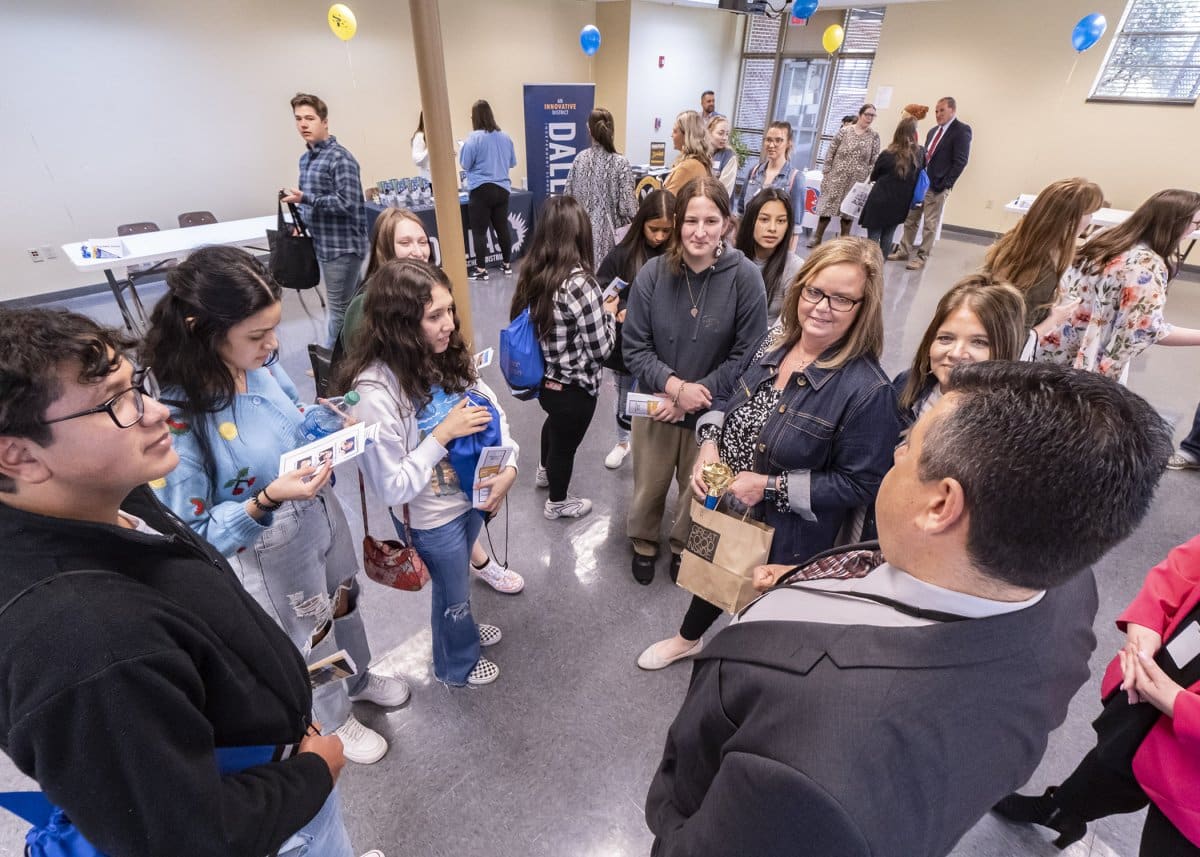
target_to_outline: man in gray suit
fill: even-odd
[[[725,854],[802,857],[934,857],[948,853],[965,831],[999,799],[1027,781],[1044,752],[1049,732],[1063,721],[1069,701],[1087,677],[1098,594],[1089,567],[1142,520],[1171,450],[1171,433],[1145,400],[1104,377],[1044,364],[993,362],[959,367],[948,391],[902,441],[876,500],[879,542],[831,551],[796,569],[768,565],[756,570],[761,589],[780,581],[697,656],[691,686],[667,739],[663,760],[650,788],[646,811],[657,857]]]

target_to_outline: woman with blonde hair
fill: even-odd
[[[1093,214],[1103,204],[1103,193],[1099,185],[1084,178],[1077,177],[1053,182],[1042,190],[1019,223],[996,242],[987,252],[983,269],[996,278],[1010,283],[1022,293],[1026,308],[1026,322],[1031,328],[1044,321],[1054,303],[1060,279],[1074,260],[1078,238],[1089,226]]]
[[[1173,326],[1163,318],[1168,283],[1177,274],[1182,261],[1180,241],[1200,228],[1200,193],[1172,188],[1152,195],[1125,222],[1101,231],[1087,240],[1060,281],[1060,295],[1067,300],[1081,302],[1067,323],[1040,338],[1038,359],[1099,373],[1124,382],[1131,360],[1151,345],[1200,346],[1200,330]]]
[[[1020,292],[1009,284],[996,282],[986,275],[974,274],[958,281],[941,299],[916,351],[911,368],[900,373],[892,383],[898,393],[901,418],[905,425],[911,425],[939,400],[953,370],[958,364],[990,360],[1018,360],[1026,334],[1024,301]]]
[[[712,163],[712,175],[721,182],[732,197],[740,164],[737,153],[730,145],[730,123],[728,118],[718,114],[710,120],[707,127],[708,136],[711,147]]]
[[[781,323],[770,330],[753,355],[740,364],[741,372],[712,390],[712,404],[697,423],[696,440],[700,445],[692,472],[691,488],[699,499],[707,493],[701,475],[704,465],[721,459],[737,474],[727,491],[737,509],[744,509],[775,529],[767,569],[775,575],[830,547],[859,510],[870,505],[889,466],[900,426],[893,389],[878,360],[883,349],[882,286],[883,257],[876,243],[859,238],[842,238],[821,246],[806,259],[786,297]],[[641,669],[656,670],[701,651],[703,635],[720,615],[721,609],[695,596],[676,635],[645,648],[636,662]]]
[[[664,189],[678,196],[684,185],[694,180],[706,177],[712,174],[712,164],[706,130],[699,113],[693,110],[685,110],[678,115],[672,129],[672,139],[674,147],[680,154],[675,161],[669,174],[663,185]]]

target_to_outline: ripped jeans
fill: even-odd
[[[471,549],[481,529],[483,518],[479,511],[471,509],[448,523],[432,529],[412,529],[413,544],[429,569],[432,585],[431,621],[435,677],[448,685],[462,686],[481,655],[478,629],[470,609],[470,584],[469,561]],[[397,524],[397,530],[403,540],[403,524]]]
[[[332,489],[325,487],[313,500],[288,502],[275,512],[270,526],[264,529],[253,546],[227,558],[245,589],[291,639],[308,664],[344,648],[357,665],[358,674],[344,681],[330,682],[314,692],[313,714],[328,735],[346,722],[351,708],[349,697],[365,688],[371,654],[358,605],[359,587],[355,576],[358,570],[358,552],[341,506]],[[340,590],[342,599],[349,599],[350,611],[333,620],[334,602]],[[312,647],[312,636],[333,623],[318,645]]]

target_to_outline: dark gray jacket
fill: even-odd
[[[765,288],[759,268],[738,250],[727,246],[710,271],[690,274],[691,295],[683,275],[671,273],[667,254],[643,265],[632,286],[623,331],[623,348],[626,363],[644,393],[662,392],[672,373],[685,381],[703,383],[712,393],[734,383],[740,359],[755,348],[767,331]],[[690,415],[680,426],[693,429],[698,415]],[[692,298],[696,299],[697,317],[691,317]]]
[[[698,857],[717,854],[772,857],[942,857],[998,799],[1022,786],[1038,766],[1051,731],[1064,721],[1071,698],[1088,677],[1088,658],[1096,643],[1092,628],[1098,602],[1094,576],[1087,570],[1025,609],[1009,614],[917,627],[881,627],[788,621],[744,622],[727,627],[697,656],[688,694],[667,738],[664,755],[647,797],[646,820],[655,837],[653,857]]]

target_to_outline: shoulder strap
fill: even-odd
[[[28,586],[19,592],[0,607],[0,617],[20,599],[38,587],[63,578],[80,575],[106,575],[120,577],[126,577],[117,572],[95,569],[82,569],[62,572],[45,577]]]

